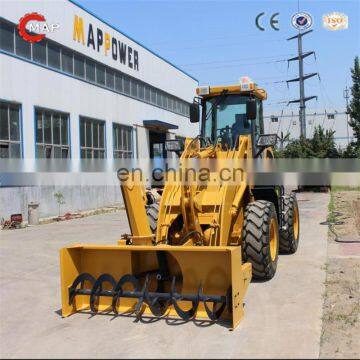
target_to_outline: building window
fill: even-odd
[[[155,89],[151,89],[151,103],[156,104],[156,91]]]
[[[142,100],[144,100],[144,95],[145,97],[144,90],[145,92],[144,85],[143,83],[139,83],[138,86],[138,97]]]
[[[62,49],[61,56],[62,54],[62,70],[67,73],[72,74],[74,73],[73,68],[73,52],[66,49]]]
[[[74,72],[75,76],[82,78],[86,77],[85,76],[85,59],[83,56],[76,54],[74,54]]]
[[[106,69],[106,86],[112,89],[114,89],[114,73],[111,69],[107,68]]]
[[[278,122],[278,117],[274,116],[271,116],[271,122]]]
[[[60,69],[60,47],[55,44],[49,42],[47,47],[48,51],[48,66],[56,69]]]
[[[70,158],[69,139],[69,115],[67,114],[55,111],[42,109],[36,109],[35,114],[36,142],[36,158]]]
[[[20,111],[20,105],[13,104],[5,102],[0,102],[0,158],[21,158],[21,150]]]
[[[4,22],[0,22],[0,48],[3,50],[14,53],[14,27]]]
[[[131,81],[131,96],[135,98],[137,97],[137,81],[133,79]]]
[[[115,159],[124,158],[133,158],[133,149],[132,132],[132,128],[128,126],[124,126],[113,122],[113,156]]]
[[[29,59],[31,59],[31,43],[26,41],[22,38],[20,36],[17,31],[16,34],[16,54],[19,56]]]
[[[336,119],[335,118],[335,114],[327,114],[327,118],[330,120]]]
[[[176,100],[176,112],[181,113],[181,104],[180,100]]]
[[[80,140],[81,158],[89,158],[87,159],[96,158],[105,158],[106,154],[105,145],[105,121],[98,120],[85,117],[80,117]]]
[[[105,66],[98,64],[96,64],[96,82],[101,85],[105,85]]]
[[[46,56],[46,43],[43,39],[41,42],[33,43],[33,61],[46,65],[47,61]]]
[[[149,86],[145,86],[145,101],[150,102],[150,88]]]
[[[175,110],[174,109],[174,102],[173,98],[169,98],[168,104],[170,112],[171,111]]]
[[[91,82],[95,82],[95,62],[91,60],[87,59],[86,60],[86,79]]]
[[[115,87],[118,92],[123,92],[123,76],[119,73],[117,73],[115,77]]]
[[[161,92],[158,91],[157,94],[156,102],[157,106],[162,107],[162,103],[163,99],[162,101],[163,96],[162,96]]]
[[[124,93],[129,95],[130,93],[130,79],[126,76],[124,76],[123,83],[124,87],[123,90],[124,88]]]

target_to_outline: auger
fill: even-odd
[[[204,305],[207,315],[210,320],[215,321],[219,319],[226,307],[231,310],[231,290],[224,296],[203,294],[202,284],[200,284],[196,294],[181,294],[176,291],[176,277],[172,277],[170,292],[149,291],[150,285],[152,279],[150,275],[146,275],[143,286],[142,287],[138,278],[130,274],[122,276],[118,282],[109,274],[103,274],[96,279],[88,273],[81,273],[74,281],[69,290],[69,305],[73,304],[76,295],[85,295],[89,296],[90,308],[92,313],[96,314],[98,310],[96,306],[97,301],[100,296],[109,297],[112,299],[111,304],[111,309],[114,314],[119,315],[118,306],[122,298],[126,298],[137,299],[134,311],[137,317],[141,317],[141,310],[145,302],[152,314],[157,317],[165,315],[171,304],[180,318],[186,321],[192,319],[195,315],[201,301]],[[184,302],[191,302],[191,308],[184,311],[178,303],[180,300]],[[108,283],[113,287],[109,291],[103,288],[103,283]],[[124,290],[123,287],[127,284],[132,285],[132,290]],[[86,281],[91,284],[91,288],[85,289],[84,285]],[[208,303],[212,303],[212,310],[209,306]]]

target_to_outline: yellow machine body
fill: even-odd
[[[168,301],[167,311],[161,311],[161,316],[189,317],[230,320],[230,326],[234,328],[242,318],[244,297],[252,275],[251,264],[242,262],[242,235],[245,206],[253,200],[246,173],[240,173],[233,183],[224,183],[218,180],[218,172],[215,170],[210,173],[210,181],[204,184],[190,183],[170,179],[165,183],[158,209],[158,215],[156,233],[152,232],[147,218],[146,205],[146,190],[135,175],[120,180],[121,189],[130,226],[131,234],[119,240],[117,245],[96,245],[80,244],[60,249],[61,269],[62,315],[68,316],[76,312],[89,310],[106,311],[113,309],[117,313],[151,313],[150,303],[158,308]],[[180,157],[180,162],[184,162],[188,159],[216,159],[220,165],[222,161],[249,159],[253,157],[251,135],[239,136],[237,146],[233,149],[225,149],[218,144],[201,147],[199,139],[187,139],[185,148]],[[266,98],[266,92],[262,90],[255,90],[254,95],[260,98]],[[240,93],[239,87],[233,87],[227,91]],[[86,276],[81,278],[82,274],[91,274],[90,281],[86,281]],[[134,278],[138,279],[138,289],[134,290]],[[215,87],[212,96],[223,91]],[[215,314],[217,306],[222,304],[222,310]],[[107,274],[100,282],[96,280],[103,274]],[[176,306],[188,312],[185,316]],[[188,310],[193,305],[194,314]]]

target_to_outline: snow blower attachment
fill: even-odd
[[[116,314],[133,314],[137,317],[147,314],[158,317],[163,316],[175,317],[186,321],[195,318],[215,321],[219,319],[231,320],[231,326],[235,327],[243,316],[243,298],[251,277],[251,265],[241,265],[240,249],[233,247],[216,248],[202,247],[189,247],[160,245],[155,247],[126,245],[120,246],[76,245],[61,250],[61,265],[63,316],[68,316],[76,312],[89,311],[93,313],[102,312],[112,312]]]

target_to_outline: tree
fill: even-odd
[[[54,196],[58,205],[58,212],[60,218],[61,209],[61,205],[65,204],[65,199],[63,194],[59,191],[55,193],[54,192]]]
[[[336,132],[329,130],[325,130],[321,126],[317,126],[314,130],[313,138],[309,139],[302,137],[296,140],[290,141],[283,151],[279,151],[276,153],[277,157],[294,158],[335,158],[339,157],[339,152],[335,145],[334,134]]]
[[[351,88],[351,94],[352,98],[348,107],[347,110],[350,118],[349,123],[353,131],[354,139],[345,150],[344,155],[346,157],[356,157],[360,158],[360,71],[359,58],[360,57],[356,56],[354,62],[354,67],[351,71],[353,84]]]
[[[314,131],[314,135],[312,139],[310,139],[311,147],[315,157],[322,158],[335,158],[339,157],[339,153],[336,147],[334,136],[335,131],[329,130],[324,131],[324,130],[321,126],[317,126]]]

